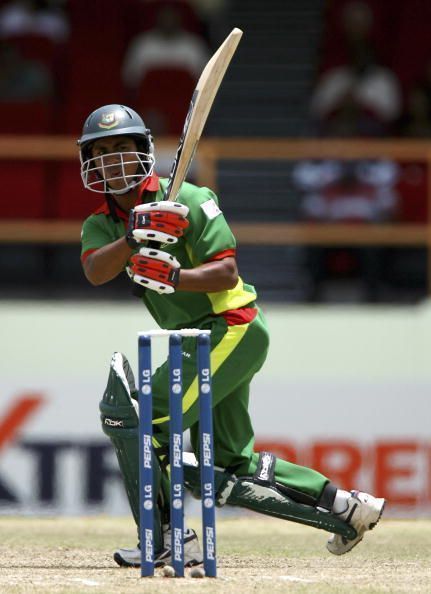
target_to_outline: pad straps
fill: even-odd
[[[276,481],[275,474],[276,456],[272,453],[263,451],[259,453],[257,468],[253,476],[253,482],[266,487],[274,487],[295,501],[302,504],[314,506],[331,512],[333,507],[333,503],[337,492],[337,488],[333,483],[329,482],[326,484],[317,500],[313,497],[307,494],[281,484]]]
[[[323,489],[317,502],[316,506],[325,510],[332,512],[334,502],[337,491],[337,487],[332,483],[328,482]]]

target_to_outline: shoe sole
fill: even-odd
[[[196,559],[192,559],[188,561],[184,564],[184,568],[189,568],[204,564],[203,563],[203,560],[200,561]],[[168,560],[160,562],[155,562],[155,567],[157,568],[161,568],[167,565],[171,565],[171,559],[168,559]]]
[[[139,563],[128,562],[124,560],[122,556],[118,553],[114,553],[113,557],[115,562],[121,567],[125,567],[136,568],[140,567],[141,564]]]
[[[113,558],[116,563],[121,567],[130,568],[138,568],[142,565],[139,563],[129,562],[125,560],[119,553],[114,553]],[[191,559],[184,564],[185,568],[189,568],[204,564],[203,563],[203,560]],[[166,565],[171,563],[171,558],[166,560],[158,561],[156,559],[154,564],[155,568],[161,568]]]
[[[375,522],[370,523],[368,527],[363,533],[364,535],[367,530],[369,531],[374,529],[377,525],[379,522],[383,514],[384,508],[385,510],[386,501],[384,500],[378,516]],[[363,540],[363,534],[351,547],[339,553],[332,552],[328,547],[328,551],[335,555],[340,556],[345,554],[349,552]],[[353,542],[351,541],[346,541],[349,542]]]

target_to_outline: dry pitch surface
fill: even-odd
[[[237,519],[223,519],[218,522],[218,551],[219,579],[168,579],[159,574],[153,578],[141,579],[139,570],[117,568],[112,559],[112,551],[118,546],[129,546],[133,544],[134,531],[130,520],[120,518],[60,519],[0,518],[0,594],[138,594],[143,591],[153,594],[185,593],[266,593],[275,594],[279,592],[329,594],[360,592],[431,593],[431,521],[382,521],[354,551],[342,557],[335,557],[326,552],[324,545],[326,538],[325,533],[282,521],[254,516]],[[189,523],[199,530],[199,521]]]

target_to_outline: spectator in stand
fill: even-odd
[[[47,67],[39,62],[24,58],[16,48],[11,43],[4,41],[0,41],[0,101],[7,102],[28,102],[47,99],[51,97],[53,93],[53,81],[50,73]]]
[[[395,122],[400,115],[401,105],[401,94],[398,79],[391,70],[379,64],[369,34],[372,22],[372,15],[368,6],[361,2],[353,2],[346,5],[344,16],[344,31],[348,51],[349,61],[324,73],[318,82],[311,100],[311,114],[320,135],[343,137],[361,136],[376,137],[390,133]]]
[[[390,161],[350,161],[304,161],[297,164],[293,171],[293,181],[302,194],[301,208],[304,219],[311,222],[331,223],[370,224],[387,222],[396,218],[399,200],[395,187],[398,177],[398,166]],[[363,282],[365,300],[371,302],[377,301],[382,273],[385,252],[381,248],[367,247],[354,250],[347,245],[345,249],[315,247],[307,249],[310,280],[310,301],[315,301],[321,298],[322,284],[328,274],[328,263],[333,275],[346,276],[358,266]]]
[[[311,113],[318,135],[333,137],[382,137],[392,132],[400,115],[401,107],[401,92],[398,80],[393,72],[378,62],[372,37],[373,29],[373,15],[368,4],[358,1],[346,3],[343,14],[343,32],[348,57],[346,63],[342,63],[324,72],[317,84],[311,100]],[[371,224],[391,220],[395,217],[398,206],[398,197],[394,189],[398,167],[392,162],[354,163],[324,162],[300,164],[295,173],[295,180],[303,195],[302,207],[304,218],[309,221]],[[385,253],[381,248],[366,247],[354,249],[348,245],[344,248],[329,248],[317,247],[308,249],[308,265],[310,276],[310,301],[320,299],[323,281],[329,277],[359,274],[364,288],[363,299],[370,302],[378,301]],[[312,188],[309,182],[313,178],[316,182]]]
[[[200,37],[184,30],[182,26],[180,12],[175,8],[175,4],[162,4],[158,13],[154,29],[138,35],[131,41],[127,50],[123,68],[123,79],[126,87],[132,91],[136,90],[147,73],[151,68],[169,66],[187,70],[197,79],[208,58],[208,48]],[[176,92],[173,88],[173,97]]]
[[[0,37],[7,38],[17,36],[32,35],[36,35],[49,38],[52,42],[62,42],[67,39],[69,32],[69,27],[68,22],[62,9],[62,0],[15,0],[5,5],[0,11]]]

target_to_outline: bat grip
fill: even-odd
[[[147,289],[141,285],[137,284],[132,281],[133,285],[132,290],[132,295],[137,296],[135,297],[141,298],[143,297]],[[159,249],[161,244],[159,243],[161,242],[154,241],[150,241],[147,243],[147,247],[151,249]],[[166,191],[163,198],[163,200],[167,200],[167,196]]]

